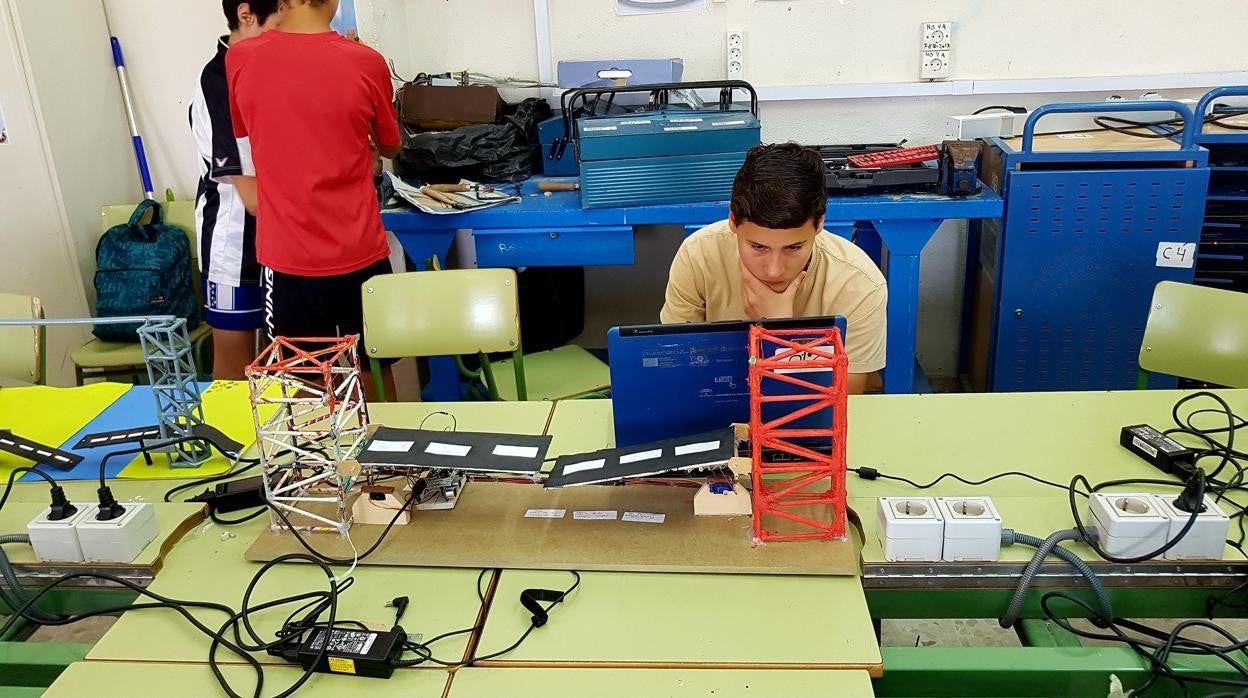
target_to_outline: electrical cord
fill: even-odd
[[[562,602],[579,587],[581,580],[580,572],[568,570],[575,580],[566,590],[527,589],[522,592],[521,601],[525,608],[533,613],[529,626],[516,641],[504,649],[478,656],[474,651],[472,656],[460,661],[446,661],[434,657],[429,645],[448,637],[473,632],[480,629],[480,625],[465,629],[442,634],[424,642],[407,641],[404,645],[405,649],[417,654],[417,658],[395,662],[398,667],[411,667],[427,662],[448,668],[468,666],[477,662],[496,658],[507,654],[518,648],[536,629],[545,625],[554,606]],[[484,601],[484,596],[480,589],[481,575],[478,579],[478,595]]]
[[[405,502],[396,510],[394,515],[373,544],[363,552],[351,558],[338,558],[324,554],[312,547],[290,521],[281,508],[272,502],[268,502],[267,506],[277,515],[305,550],[312,555],[328,564],[341,565],[353,565],[372,554],[386,538],[400,517],[424,490],[425,479],[417,479],[413,485]]]
[[[54,490],[59,489],[58,483],[48,474],[38,469],[37,465],[35,466],[26,466],[14,468],[10,473],[3,493],[0,497],[0,510],[2,510],[7,500],[18,477],[24,473],[31,473],[37,475],[48,483]]]
[[[290,554],[278,557],[262,566],[252,578],[243,596],[241,610],[236,612],[224,604],[174,599],[141,587],[126,579],[99,573],[76,573],[59,577],[33,594],[21,604],[0,628],[0,635],[4,635],[22,618],[46,625],[67,625],[90,617],[157,608],[174,610],[197,630],[212,640],[209,652],[209,666],[222,690],[232,698],[244,698],[230,686],[222,672],[217,659],[219,648],[224,647],[247,663],[256,672],[256,685],[253,696],[259,698],[264,686],[264,667],[251,653],[301,642],[308,632],[337,625],[338,596],[352,584],[352,580],[330,581],[329,590],[303,593],[253,605],[251,598],[258,584],[268,571],[281,563],[292,562],[307,562],[318,566],[330,580],[334,580],[333,572],[324,562],[305,554]],[[39,600],[54,589],[78,580],[101,580],[125,587],[142,597],[154,599],[155,603],[134,603],[51,620],[41,620],[31,617],[31,611]],[[272,642],[263,641],[254,627],[251,616],[262,611],[307,600],[312,599],[311,605],[306,604],[291,615],[278,633],[278,639]],[[271,698],[284,698],[294,693],[309,679],[327,650],[327,643],[322,643],[316,662],[309,666],[293,684]],[[216,631],[191,614],[189,609],[204,609],[222,613],[228,617]],[[248,632],[253,644],[243,641],[239,624]],[[226,636],[228,630],[233,630],[234,642]],[[326,612],[329,617],[324,623],[318,620]],[[301,618],[294,618],[301,612],[305,613]]]
[[[1011,471],[996,474],[980,480],[970,480],[951,472],[945,472],[927,484],[921,484],[904,477],[885,474],[874,468],[866,466],[862,466],[855,468],[848,468],[848,471],[857,474],[861,479],[870,480],[882,479],[902,482],[918,489],[930,489],[946,479],[952,479],[970,486],[980,486],[998,479],[1009,477],[1021,477],[1029,480],[1065,491],[1069,491],[1069,485],[1065,485],[1038,477],[1025,472]],[[1087,497],[1085,492],[1077,492],[1082,496]]]
[[[1142,695],[1162,679],[1168,679],[1177,683],[1186,694],[1186,683],[1194,683],[1248,689],[1248,668],[1230,656],[1232,652],[1242,652],[1248,645],[1248,641],[1240,641],[1223,628],[1211,622],[1202,620],[1190,620],[1180,623],[1171,631],[1165,632],[1140,623],[1124,620],[1116,620],[1103,616],[1098,609],[1067,593],[1055,591],[1041,597],[1040,604],[1043,612],[1048,619],[1068,632],[1087,639],[1116,642],[1129,646],[1149,662],[1151,670],[1149,681],[1132,691],[1130,695]],[[1205,675],[1182,675],[1168,664],[1172,654],[1201,654],[1216,657],[1246,680],[1223,679]],[[1056,598],[1078,606],[1089,617],[1100,621],[1099,625],[1110,632],[1106,633],[1091,632],[1075,627],[1068,619],[1069,614],[1061,615],[1054,611],[1051,604]],[[1182,636],[1190,628],[1205,628],[1230,641],[1229,645],[1219,646]],[[1154,640],[1127,635],[1123,628],[1144,634]]]

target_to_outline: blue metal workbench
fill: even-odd
[[[715,202],[598,209],[581,209],[578,192],[556,192],[547,196],[537,191],[537,177],[521,184],[522,201],[480,211],[438,216],[403,208],[382,210],[383,225],[395,234],[410,258],[423,270],[434,255],[444,260],[457,229],[472,229],[479,267],[624,265],[633,264],[633,226],[655,224],[685,225],[687,231],[728,217],[728,202]],[[915,385],[915,336],[918,302],[920,253],[943,220],[1001,217],[1002,199],[986,187],[978,195],[956,198],[930,194],[878,194],[848,195],[829,198],[825,227],[848,238],[856,220],[872,224],[859,228],[858,244],[878,257],[889,284],[887,360],[883,381],[886,393],[911,393]],[[432,399],[456,399],[451,387],[439,385],[429,394]]]

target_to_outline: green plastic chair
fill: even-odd
[[[521,348],[516,273],[510,269],[468,269],[376,275],[362,286],[366,349],[379,399],[385,400],[378,359],[417,356],[454,355],[461,374],[470,381],[470,392],[476,397],[494,400],[557,400],[597,395],[610,387],[609,367],[580,346],[570,345],[526,355]],[[476,354],[481,368],[471,369],[464,365],[461,356]],[[488,354],[511,353],[511,359],[491,361]],[[485,386],[484,394],[476,385],[478,381]]]
[[[1167,374],[1234,388],[1248,388],[1248,294],[1162,280],[1155,288],[1143,337],[1138,362],[1141,369],[1136,387],[1147,387],[1147,372]]]
[[[87,379],[99,379],[140,383],[146,381],[146,370],[140,343],[108,342],[94,338],[70,354],[75,366],[76,383],[81,386]],[[192,275],[192,281],[197,298],[203,303],[196,243],[195,204],[191,201],[172,201],[161,203],[163,222],[184,229],[190,242]],[[202,323],[188,334],[194,351],[198,373],[202,376],[207,374],[211,331],[207,324]],[[116,225],[126,223],[134,211],[136,205],[110,205],[102,207],[102,232]]]
[[[38,385],[44,384],[46,380],[46,336],[44,326],[0,326],[0,377]],[[25,318],[42,319],[44,314],[39,298],[17,294],[0,293],[0,318],[13,319]]]

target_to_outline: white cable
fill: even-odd
[[[331,578],[332,583],[336,584],[351,578],[353,573],[357,566],[359,558],[359,554],[348,529],[346,536],[353,553],[353,559],[350,567],[344,574],[335,576]]]

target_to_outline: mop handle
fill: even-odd
[[[154,192],[142,138],[140,134],[130,91],[120,43],[116,37],[110,37],[114,62],[117,70],[127,117],[132,137],[133,147],[146,199],[155,200]]]

